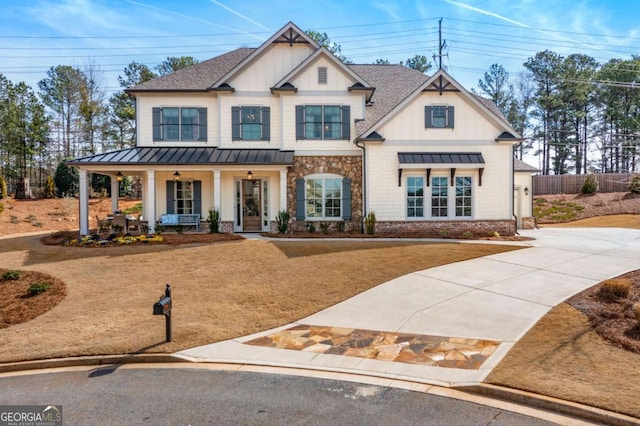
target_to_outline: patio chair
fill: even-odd
[[[134,218],[130,219],[127,220],[128,226],[127,224],[128,232],[130,232],[134,230],[138,232],[140,232],[141,228],[140,227],[141,216],[139,215]]]
[[[127,227],[126,216],[124,215],[114,215],[112,226],[114,233],[123,232],[128,232]]]
[[[108,219],[100,219],[98,215],[96,215],[98,233],[105,233],[109,232],[111,225]]]

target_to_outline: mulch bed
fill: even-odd
[[[326,234],[320,231],[315,232],[301,231],[292,231],[285,233],[261,233],[262,236],[272,238],[280,238],[284,239],[293,238],[321,239],[328,238],[343,238],[366,239],[388,238],[403,239],[413,238],[420,239],[435,239],[448,240],[452,239],[469,240],[511,241],[528,241],[533,240],[533,238],[516,235],[515,236],[485,237],[473,237],[467,238],[459,236],[450,236],[446,237],[417,232],[408,233],[386,233],[368,234],[357,231],[339,232],[330,232]]]
[[[585,291],[574,296],[567,301],[570,305],[587,316],[595,331],[606,340],[618,347],[640,354],[640,323],[633,314],[633,303],[640,303],[640,269],[620,276],[615,279],[628,279],[632,285],[628,298],[616,298],[608,296],[602,296],[600,292],[603,282]]]
[[[163,244],[173,245],[190,244],[195,244],[199,243],[203,244],[245,239],[241,235],[220,233],[200,233],[196,234],[188,233],[178,234],[180,233],[162,233],[161,236],[163,241],[150,243],[137,242],[126,245]],[[88,247],[92,248],[117,247],[122,246],[122,244],[91,244],[83,245],[79,244],[69,245],[68,242],[79,238],[79,233],[76,231],[59,231],[42,237],[41,242],[46,245],[60,245],[72,247]],[[101,238],[106,238],[106,235],[101,235]]]
[[[2,275],[9,270],[0,268],[0,329],[9,327],[9,326],[26,322],[46,312],[63,300],[66,295],[67,289],[63,281],[43,273],[32,271],[21,271],[20,277],[15,280],[3,279]],[[49,286],[47,290],[37,295],[30,295],[29,288],[34,283],[43,283]]]

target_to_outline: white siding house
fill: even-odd
[[[377,232],[417,231],[435,234],[444,230],[453,234],[494,231],[512,235],[516,228],[512,145],[522,140],[490,102],[468,92],[443,70],[429,76],[399,65],[346,65],[290,22],[257,49],[241,48],[126,90],[136,99],[137,143],[135,147],[71,160],[69,164],[79,168],[81,183],[80,200],[81,234],[89,233],[87,177],[89,172],[110,175],[141,176],[143,184],[143,215],[152,231],[163,214],[199,214],[203,220],[212,209],[220,211],[222,232],[250,232],[274,230],[278,212],[288,211],[293,230],[304,229],[308,222],[327,222],[333,227],[344,225],[347,229],[361,229],[363,218],[372,211],[377,215]],[[519,213],[531,214],[518,203]]]

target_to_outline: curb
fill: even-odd
[[[530,392],[488,384],[481,384],[472,386],[454,387],[458,390],[473,394],[485,396],[496,399],[528,406],[539,409],[567,415],[573,417],[588,421],[615,426],[632,426],[640,424],[640,419],[632,417],[627,415],[569,401]]]
[[[86,366],[95,366],[117,364],[146,363],[187,363],[188,361],[170,354],[132,354],[128,355],[117,355],[91,356],[62,358],[5,363],[0,364],[0,374],[5,373],[34,370]]]
[[[626,415],[590,406],[530,392],[483,383],[476,385],[453,387],[447,388],[473,395],[477,395],[550,412],[565,415],[582,420],[617,426],[631,426],[640,424],[640,419]],[[187,365],[199,363],[171,354],[130,354],[128,355],[112,355],[63,358],[6,363],[0,364],[0,374],[5,373],[61,368],[88,366],[98,366],[124,364],[179,363]],[[356,374],[356,376],[369,377],[378,377],[364,374]],[[257,366],[261,365],[252,363],[251,365]]]

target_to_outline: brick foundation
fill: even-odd
[[[536,225],[536,221],[534,217],[523,217],[522,219],[521,217],[522,225],[522,229],[535,229]]]
[[[401,233],[413,234],[418,233],[428,236],[437,237],[447,236],[456,237],[461,237],[466,233],[471,233],[473,237],[482,236],[487,236],[492,233],[497,232],[501,235],[506,236],[514,236],[516,228],[514,220],[485,220],[483,221],[378,221],[376,224],[376,233],[382,234]]]

